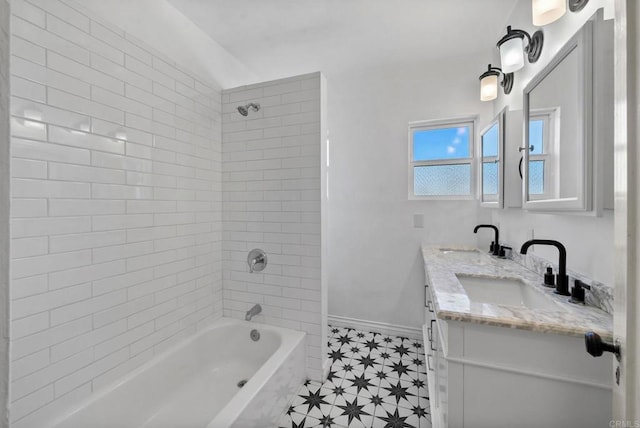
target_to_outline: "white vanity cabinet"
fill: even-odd
[[[425,291],[425,324],[423,329],[427,364],[427,373],[433,428],[530,427],[572,428],[577,427],[606,427],[611,419],[612,357],[593,358],[584,351],[584,338],[579,337],[501,327],[436,317],[432,288],[427,284]]]
[[[429,394],[430,406],[430,410],[432,417],[432,427],[435,428],[449,426],[447,420],[448,410],[448,402],[450,397],[456,400],[457,396],[451,397],[448,390],[448,363],[443,350],[443,343],[440,332],[446,330],[446,322],[436,319],[431,292],[428,282],[425,286],[425,317],[426,323],[423,327],[423,337],[425,349],[425,355],[427,370],[427,379]],[[458,405],[458,403],[454,403],[454,407]]]

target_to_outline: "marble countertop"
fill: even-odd
[[[583,336],[586,331],[594,331],[609,341],[613,335],[613,320],[611,315],[595,307],[569,303],[568,297],[555,294],[554,289],[542,285],[542,277],[511,260],[497,258],[477,249],[461,247],[422,246],[425,270],[433,297],[434,309],[438,318],[452,320],[574,336]],[[539,292],[544,294],[556,303],[557,309],[533,309],[517,306],[509,306],[471,301],[462,285],[457,279],[456,274],[485,277],[518,278]],[[442,249],[454,250],[448,252]]]

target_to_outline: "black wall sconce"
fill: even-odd
[[[567,6],[567,0],[532,0],[532,11],[533,25],[538,26],[544,26],[556,21],[566,14]],[[584,8],[588,4],[589,0],[568,0],[568,7],[571,12],[578,12]]]
[[[588,4],[589,0],[569,0],[569,8],[571,12],[577,12],[581,10]]]
[[[541,54],[544,41],[544,37],[542,31],[538,30],[531,36],[525,31],[517,29],[513,29],[509,25],[507,28],[507,34],[498,41],[497,46],[500,52],[501,62],[501,66],[503,73],[511,73],[521,69],[524,65],[524,53],[527,54],[528,63],[533,63],[537,61]],[[527,43],[525,46],[525,39],[527,39]]]
[[[513,73],[504,74],[501,69],[497,67],[493,67],[489,64],[486,71],[479,76],[480,84],[480,97],[481,101],[488,101],[496,99],[498,94],[498,84],[503,87],[504,94],[509,94],[512,89],[514,80]],[[503,76],[502,81],[498,82],[500,75]]]

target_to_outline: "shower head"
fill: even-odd
[[[256,112],[260,110],[260,104],[256,103],[250,103],[244,106],[238,106],[237,108],[240,114],[244,116],[248,116],[249,109],[251,109]]]

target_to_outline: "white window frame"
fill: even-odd
[[[408,200],[471,200],[476,199],[477,188],[476,190],[476,161],[475,156],[477,120],[477,116],[464,116],[464,117],[410,122],[408,128],[408,151],[409,155],[408,160]],[[413,148],[413,132],[417,130],[425,130],[460,127],[470,127],[469,138],[469,158],[432,160],[428,161],[414,161],[413,158],[414,153]],[[458,165],[461,164],[470,164],[470,193],[467,195],[416,195],[414,192],[414,167],[424,166],[447,165]]]

